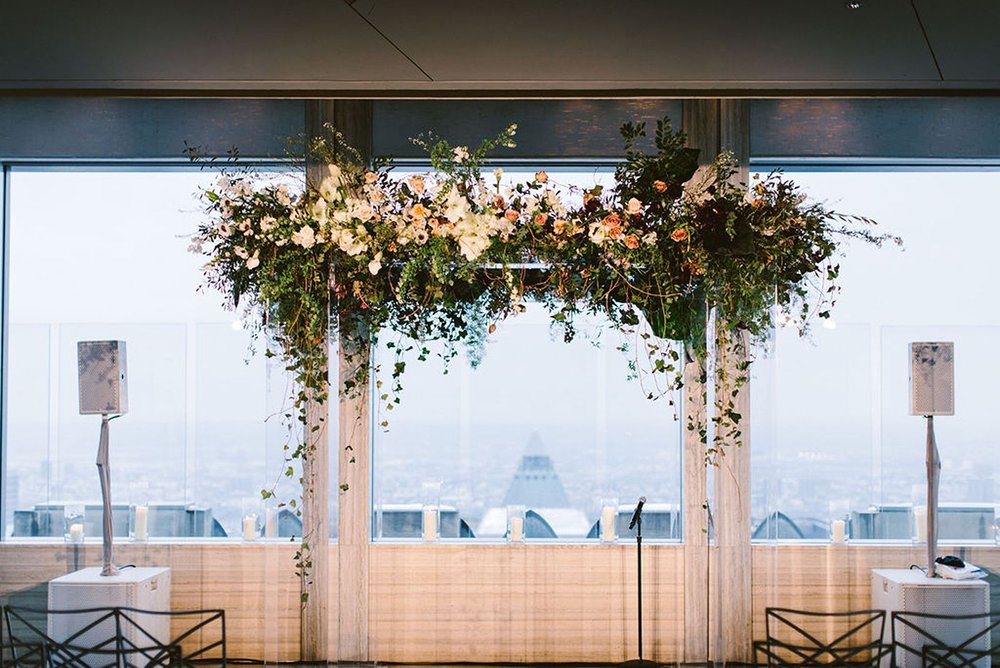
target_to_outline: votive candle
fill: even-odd
[[[617,507],[606,505],[602,508],[601,523],[601,540],[604,542],[615,542]]]
[[[512,517],[510,521],[510,540],[513,542],[521,542],[524,538],[524,519],[521,517]]]
[[[841,519],[832,521],[831,528],[832,543],[844,543],[846,538],[846,525],[845,521]]]
[[[144,541],[148,539],[148,506],[144,505],[137,505],[135,508],[135,518],[134,539],[138,541]]]

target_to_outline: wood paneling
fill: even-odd
[[[598,545],[443,543],[429,545],[413,543],[369,545],[370,567],[368,638],[371,662],[616,662],[637,656],[635,614],[635,547],[631,545]],[[291,661],[299,659],[299,584],[294,572],[291,544],[200,543],[164,545],[116,545],[118,563],[171,567],[173,609],[219,608],[226,609],[230,657]],[[871,568],[904,568],[922,559],[922,546],[755,544],[752,549],[753,638],[764,637],[764,607],[775,606],[834,611],[869,607]],[[684,591],[684,546],[647,544],[644,549],[644,656],[660,662],[682,661],[685,648]],[[45,607],[49,580],[82,567],[100,565],[100,544],[95,542],[80,549],[59,544],[22,544],[0,543],[0,597],[17,604]],[[1000,608],[1000,546],[945,549],[989,570],[994,609]],[[329,563],[337,564],[338,547],[330,545]],[[330,602],[338,600],[332,586]]]
[[[622,545],[435,545],[376,545],[372,551],[371,627],[373,657],[380,661],[419,662],[617,662],[638,656],[635,600],[635,546]],[[644,549],[644,657],[663,662],[678,661],[683,629],[682,548],[660,546]]]

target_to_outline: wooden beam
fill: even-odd
[[[723,640],[722,656],[715,659],[741,663],[752,663],[752,591],[750,494],[751,490],[750,445],[750,388],[748,383],[742,386],[734,399],[735,411],[743,417],[739,422],[741,446],[717,433],[715,443],[725,451],[715,475],[717,565],[715,582],[720,591],[716,599],[724,602],[715,613],[720,636]],[[746,184],[748,177],[749,147],[749,103],[742,100],[720,100],[719,105],[719,151],[731,151],[740,165],[735,178]],[[734,354],[725,355],[719,350],[717,363],[723,366],[728,379],[736,379],[739,365],[745,362],[749,353],[749,339],[744,331],[734,336],[738,338]],[[723,388],[716,387],[716,397],[722,395]]]
[[[329,563],[328,554],[330,516],[329,509],[329,403],[312,395],[308,400],[306,412],[305,437],[313,444],[303,462],[303,478],[306,482],[303,492],[303,557],[312,563],[308,573],[302,582],[302,593],[306,597],[301,612],[300,635],[300,653],[303,661],[324,661],[328,658],[329,632]],[[323,125],[332,115],[329,101],[307,102],[305,109],[305,126],[308,139],[326,135]],[[326,171],[326,165],[307,159],[306,174],[308,183],[319,184]],[[319,394],[329,396],[329,379]]]
[[[714,443],[726,451],[714,476],[714,546],[709,548],[706,538],[708,526],[706,513],[702,506],[708,498],[707,471],[704,465],[704,445],[697,430],[685,430],[685,662],[701,662],[709,659],[747,663],[751,662],[751,602],[749,388],[745,386],[736,399],[736,409],[742,416],[742,448],[726,442],[720,434],[713,434]],[[738,100],[693,99],[683,102],[683,129],[688,136],[688,145],[699,150],[699,166],[708,167],[721,150],[733,151],[740,167],[737,178],[745,182],[748,174],[749,144],[749,102]],[[690,362],[685,370],[685,407],[689,415],[700,415],[699,424],[708,424],[710,417],[705,407],[706,382],[699,362]],[[745,356],[747,338],[743,335],[743,355],[717,356],[729,376],[734,378],[737,366]],[[708,601],[725,602],[721,605],[711,605]]]
[[[683,405],[684,409],[683,440],[684,474],[683,485],[684,567],[684,663],[702,663],[708,660],[709,588],[708,499],[707,473],[705,462],[705,448],[699,428],[690,429],[689,426],[707,425],[705,372],[703,360],[689,358],[684,369]],[[699,149],[699,164],[704,165],[714,157],[718,144],[718,100],[684,100],[682,112],[682,128],[688,137],[688,146]]]
[[[369,661],[369,612],[370,474],[370,383],[366,380],[347,390],[344,382],[357,380],[357,371],[368,363],[371,352],[368,332],[359,330],[345,320],[339,323],[338,404],[338,486],[337,615],[334,647],[330,648],[339,661],[364,662]],[[356,152],[363,163],[370,161],[372,149],[373,104],[366,100],[320,100],[307,102],[307,125],[311,133],[322,133],[336,143],[341,141]],[[315,623],[326,629],[327,620],[316,618]]]

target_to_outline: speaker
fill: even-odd
[[[124,414],[128,411],[126,376],[126,345],[124,341],[79,341],[78,346],[79,409],[80,414]]]
[[[911,342],[910,347],[910,382],[911,414],[917,416],[954,415],[954,342]]]

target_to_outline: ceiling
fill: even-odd
[[[616,4],[601,0],[468,2],[381,0],[288,0],[282,4],[252,0],[173,0],[166,2],[51,0],[43,4],[19,1],[0,4],[0,94],[245,95],[254,96],[481,97],[746,95],[750,96],[995,94],[1000,91],[1000,3],[992,0],[759,0],[755,2],[640,0]]]

